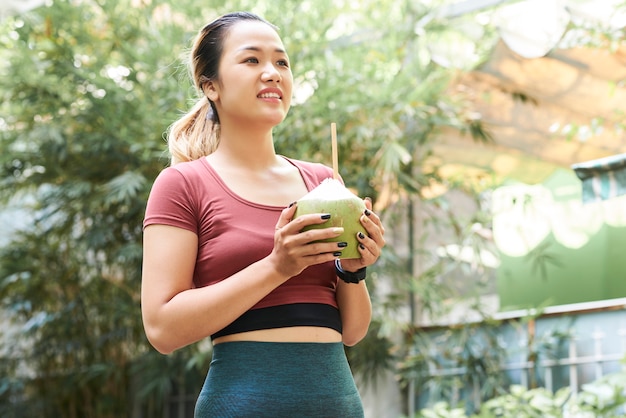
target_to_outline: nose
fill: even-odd
[[[276,82],[280,82],[282,78],[280,73],[274,65],[271,64],[267,64],[263,70],[262,76],[262,80],[265,82],[273,81]]]

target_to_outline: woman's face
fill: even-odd
[[[217,82],[210,82],[206,90],[207,95],[216,105],[222,126],[228,123],[265,124],[274,126],[283,121],[289,110],[292,95],[293,81],[288,58],[281,40],[276,31],[266,23],[255,21],[241,21],[232,26],[224,39],[223,52],[220,62]]]

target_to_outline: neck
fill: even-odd
[[[234,164],[252,169],[260,169],[275,165],[277,160],[273,139],[272,130],[261,130],[257,127],[253,129],[249,128],[247,129],[238,127],[234,129],[230,129],[222,126],[220,133],[220,142],[214,156],[229,162],[229,164]]]

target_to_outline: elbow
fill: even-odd
[[[363,339],[365,335],[361,336],[363,337],[353,338],[343,338],[343,343],[345,346],[352,347],[356,345],[358,343]]]
[[[176,349],[165,344],[160,344],[156,342],[149,340],[151,345],[155,350],[161,354],[166,355],[172,354],[175,350]]]
[[[173,353],[178,347],[173,345],[170,338],[157,326],[150,326],[144,323],[144,330],[148,341],[153,348],[161,354],[166,355]]]
[[[360,340],[348,339],[343,339],[343,343],[345,346],[352,347],[356,345]]]
[[[146,335],[147,339],[152,347],[161,354],[166,355],[170,354],[175,350],[170,347],[153,333],[151,333],[146,330]]]
[[[365,338],[367,334],[369,327],[367,326],[359,330],[355,330],[351,332],[344,332],[342,335],[342,341],[345,346],[351,347],[355,345]]]
[[[151,310],[147,309],[145,303],[142,307],[142,321],[145,335],[148,341],[153,348],[161,354],[167,355],[182,347],[178,339],[176,331],[172,327],[168,325],[168,321],[166,316],[156,310]]]

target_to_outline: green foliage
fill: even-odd
[[[415,34],[415,25],[430,11],[415,2],[374,1],[284,0],[278,8],[272,1],[191,1],[93,0],[57,0],[25,14],[4,19],[0,24],[0,201],[16,205],[28,226],[6,225],[8,244],[0,248],[0,308],[9,314],[13,339],[3,335],[0,348],[0,415],[52,417],[121,417],[140,412],[153,417],[181,384],[197,391],[208,362],[207,351],[197,344],[165,358],[150,348],[143,334],[139,306],[142,218],[152,180],[167,163],[163,133],[195,96],[180,62],[196,30],[209,20],[229,10],[248,9],[263,15],[279,26],[294,63],[294,76],[299,87],[311,87],[314,95],[295,102],[288,120],[274,132],[280,153],[330,164],[330,122],[339,124],[341,174],[348,185],[373,198],[382,212],[398,195],[417,194],[437,176],[436,170],[421,170],[422,162],[432,154],[429,145],[444,126],[464,131],[481,140],[490,140],[480,121],[464,109],[462,97],[447,92],[452,73],[423,59],[424,41]],[[377,318],[366,341],[350,353],[351,363],[368,381],[393,364],[393,344],[384,318]],[[407,277],[406,260],[390,250],[376,269],[403,272],[396,277]],[[401,291],[386,298],[372,297],[387,313],[397,309],[409,288],[400,286]]]
[[[467,418],[464,408],[450,408],[449,405],[444,402],[439,402],[434,404],[432,408],[424,409],[418,414],[417,418]]]
[[[518,385],[511,386],[508,393],[493,398],[484,403],[477,414],[467,415],[463,408],[456,407],[452,408],[445,402],[438,402],[430,408],[426,408],[417,413],[416,418],[504,418],[512,417],[521,418],[559,418],[565,416],[576,418],[614,418],[623,417],[626,410],[626,372],[623,371],[609,375],[583,386],[583,390],[573,396],[569,388],[563,388],[554,393],[543,388],[527,389]]]
[[[543,388],[527,389],[521,386],[515,385],[510,387],[510,392],[500,397],[492,399],[485,403],[477,417],[488,418],[515,416],[522,418],[542,417],[549,418],[557,418],[562,416],[564,406],[570,395],[570,388],[564,388],[558,391],[554,394]]]
[[[575,412],[586,417],[612,418],[626,415],[626,372],[620,372],[607,375],[591,383],[583,385],[583,391],[578,396],[575,403],[571,409]]]
[[[150,184],[164,164],[162,133],[184,105],[185,96],[171,68],[175,58],[170,43],[183,44],[187,34],[182,27],[158,21],[158,5],[136,8],[121,0],[100,3],[60,1],[19,17],[7,18],[0,33],[3,61],[0,89],[2,96],[2,128],[0,132],[0,197],[20,204],[21,214],[32,221],[26,229],[15,232],[0,256],[0,307],[10,315],[21,344],[3,346],[2,366],[11,372],[0,377],[0,415],[4,415],[11,406],[25,416],[56,417],[118,417],[130,415],[134,406],[160,403],[168,393],[163,386],[137,396],[130,390],[137,381],[136,371],[153,364],[160,368],[168,361],[181,365],[182,352],[168,360],[150,350],[143,334],[139,305],[142,219]]]

